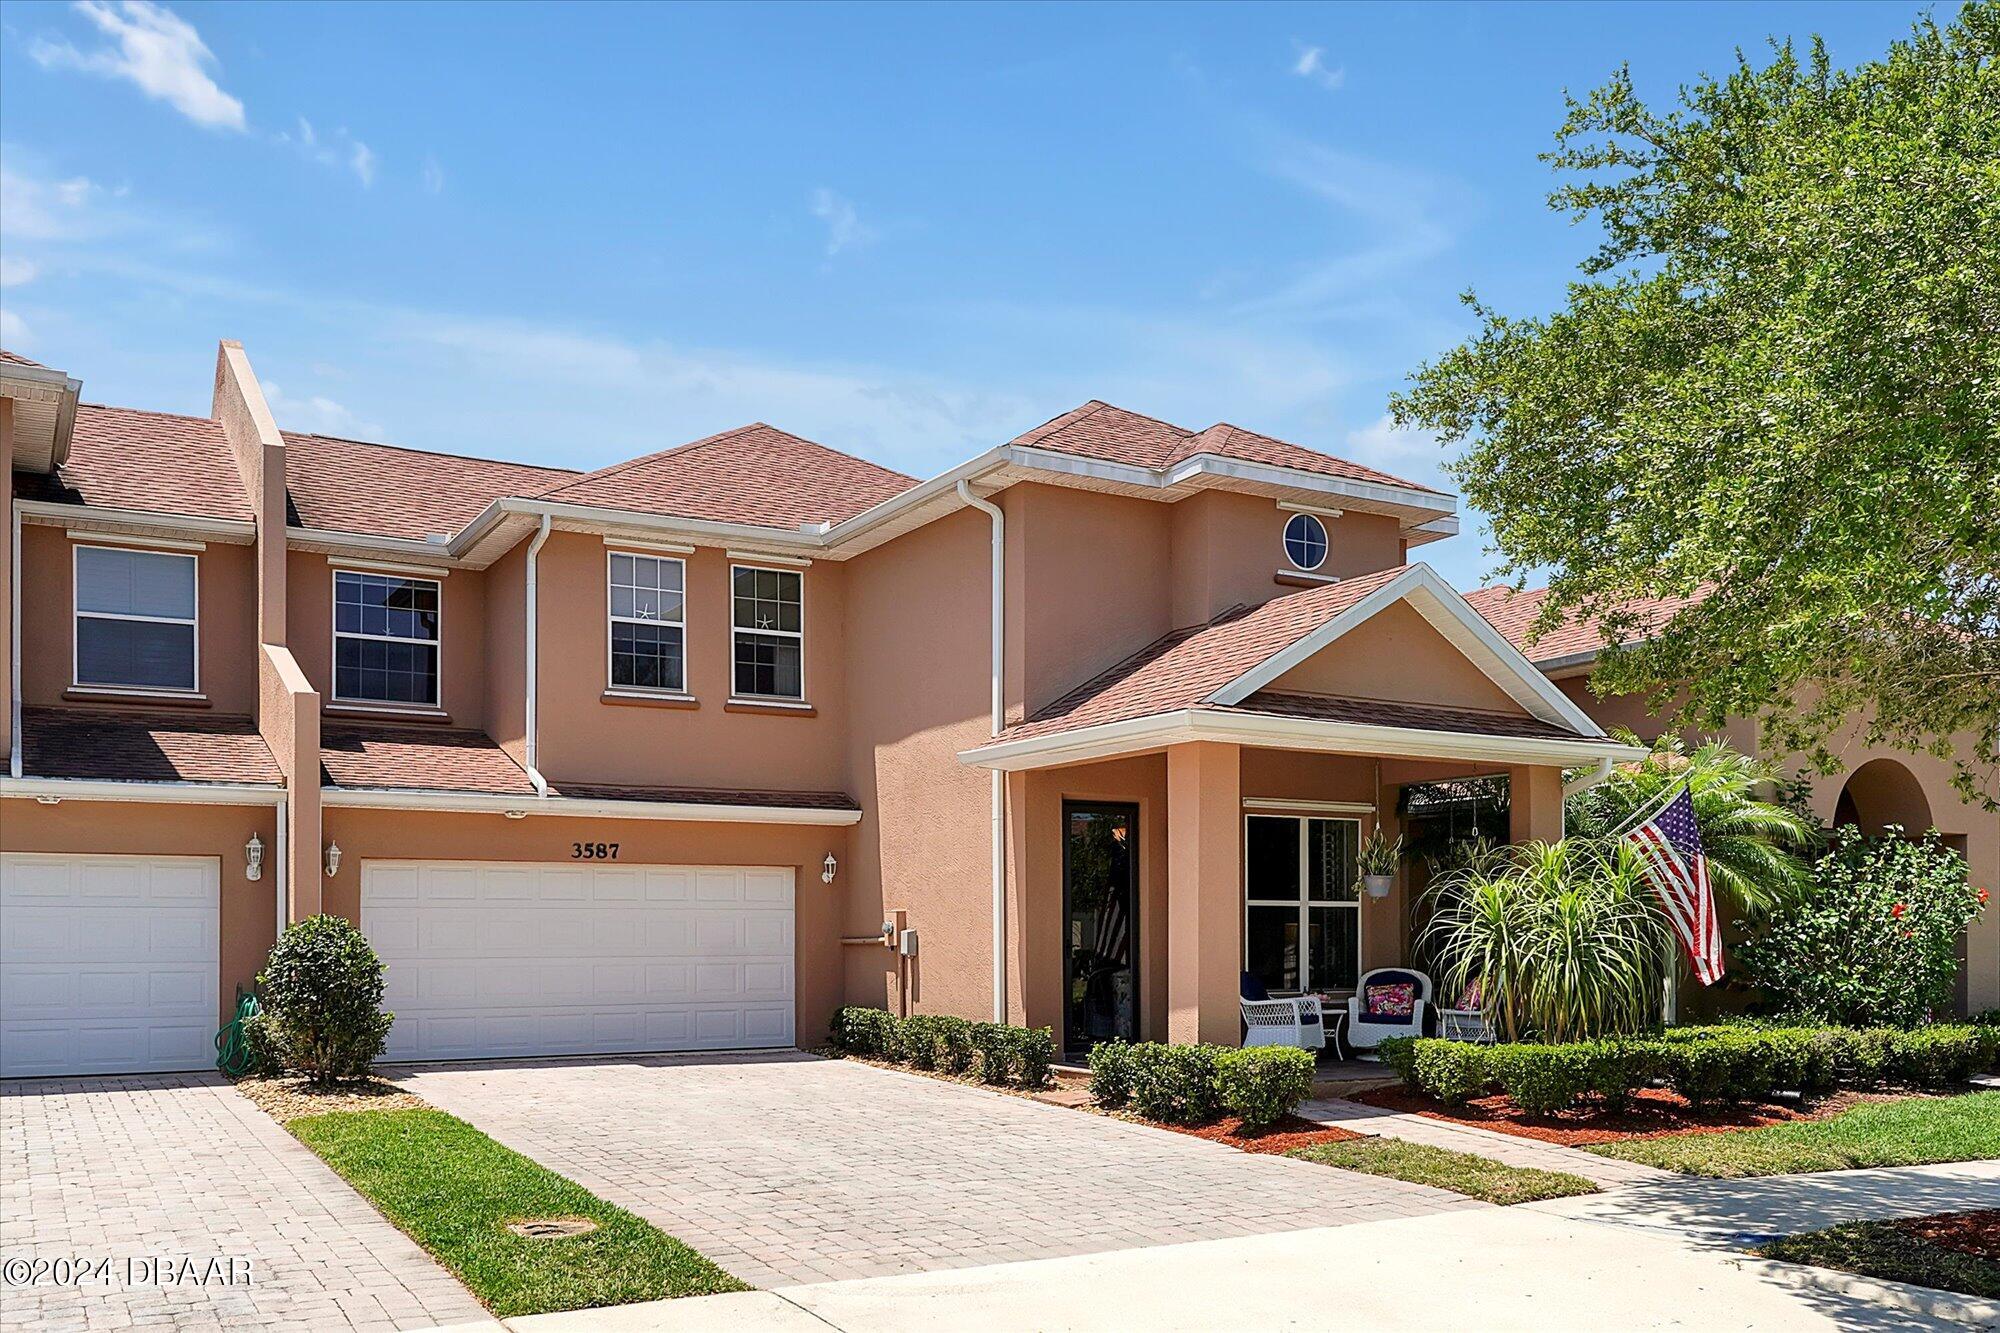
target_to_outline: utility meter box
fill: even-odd
[[[900,932],[899,941],[899,952],[902,957],[917,957],[919,946],[919,939],[918,932],[913,929],[905,929]]]

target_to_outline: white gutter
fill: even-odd
[[[960,762],[1010,771],[1050,767],[1142,751],[1195,740],[1339,753],[1462,760],[1512,764],[1559,764],[1568,767],[1603,758],[1638,759],[1649,751],[1602,738],[1581,736],[1574,739],[1503,736],[1287,717],[1218,709],[1189,708],[1014,741],[1003,741],[959,752]]]
[[[32,798],[37,799],[199,804],[238,806],[275,806],[284,799],[285,789],[279,784],[248,784],[213,782],[140,782],[11,776],[0,779],[0,798]]]
[[[255,523],[245,520],[230,520],[183,514],[154,512],[36,500],[16,500],[15,509],[18,514],[63,526],[133,527],[183,537],[215,541],[227,544],[249,544],[256,539]]]
[[[961,501],[989,515],[991,532],[991,608],[990,615],[991,735],[997,739],[1004,727],[1005,531],[1004,512],[996,505],[976,495],[963,478],[955,486]],[[994,1023],[1006,1023],[1007,1014],[1006,957],[1007,929],[1005,887],[1005,774],[997,768],[991,774],[991,870]]]
[[[733,805],[630,799],[578,799],[553,794],[544,798],[420,789],[368,789],[322,788],[322,807],[498,814],[514,817],[544,816],[832,826],[850,826],[862,819],[860,810],[780,806]]]
[[[1563,793],[1565,800],[1601,783],[1608,778],[1612,770],[1614,762],[1613,758],[1607,755],[1599,759],[1591,771],[1564,784]]]
[[[24,737],[22,733],[23,717],[21,630],[21,588],[23,580],[21,568],[21,511],[18,501],[13,510],[10,535],[9,593],[10,597],[10,740],[9,777],[14,781],[22,778]]]
[[[282,797],[276,807],[275,857],[277,862],[274,877],[275,908],[274,919],[276,936],[282,936],[288,924],[288,804]]]
[[[549,514],[543,513],[537,533],[526,553],[525,689],[524,722],[524,767],[538,797],[547,799],[550,785],[538,768],[538,601],[537,584],[539,551],[550,535],[552,521]]]

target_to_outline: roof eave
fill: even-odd
[[[608,800],[578,799],[558,796],[510,795],[436,789],[392,789],[325,786],[320,790],[323,807],[495,814],[511,817],[551,816],[703,822],[783,824],[818,826],[850,826],[859,822],[863,812],[853,809],[614,799]]]
[[[957,757],[966,765],[1009,771],[1057,767],[1149,751],[1195,740],[1321,752],[1515,764],[1556,764],[1576,766],[1606,758],[1621,760],[1641,759],[1647,751],[1602,737],[1580,735],[1573,739],[1505,736],[1289,717],[1213,708],[1188,708],[1014,741],[1004,739],[960,752]]]

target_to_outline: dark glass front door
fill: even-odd
[[[1138,995],[1136,921],[1138,810],[1134,805],[1066,802],[1063,808],[1065,915],[1065,1050],[1084,1054],[1094,1043],[1117,1036],[1136,1041]]]

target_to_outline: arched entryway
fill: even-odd
[[[1904,765],[1894,759],[1878,758],[1864,764],[1848,777],[1836,802],[1834,824],[1858,826],[1866,834],[1878,835],[1891,826],[1900,827],[1906,835],[1916,837],[1934,826],[1931,808],[1920,782]]]

